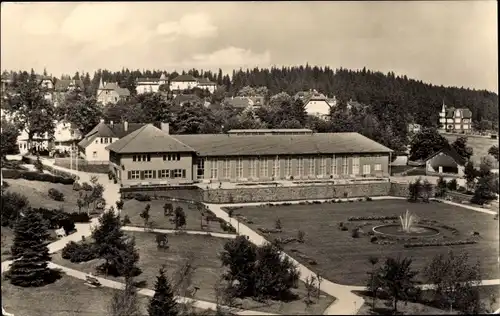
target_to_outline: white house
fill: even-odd
[[[308,97],[304,101],[305,110],[308,114],[320,117],[325,118],[329,116],[332,105],[328,102],[329,100],[322,94],[315,91]]]
[[[198,79],[190,75],[185,74],[187,75],[181,75],[171,80],[170,85],[170,89],[171,91],[178,90],[182,90],[191,89],[198,86]]]
[[[108,125],[102,119],[101,122],[92,129],[78,144],[80,155],[83,158],[89,163],[101,164],[109,162],[109,152],[106,148],[108,145],[127,135],[145,125],[141,123],[131,123],[125,122],[116,124],[111,121]]]
[[[204,90],[208,90],[210,93],[214,93],[217,87],[217,84],[213,82],[206,78],[198,78],[198,83],[197,87]]]
[[[168,84],[168,80],[165,74],[163,73],[160,78],[140,78],[136,79],[136,90],[137,94],[151,93],[155,93],[159,92],[159,87],[164,84]]]
[[[426,175],[447,176],[454,176],[463,177],[465,168],[466,160],[457,153],[454,149],[450,147],[451,148],[444,148],[436,152],[423,161],[425,161]]]
[[[49,150],[53,149],[61,151],[69,151],[73,143],[77,140],[81,138],[79,133],[76,129],[72,128],[70,123],[63,122],[59,122],[55,121],[55,126],[53,138],[52,138],[46,133],[43,135],[34,135],[32,143],[32,147],[38,150]],[[29,152],[28,135],[26,131],[22,131],[18,137],[17,142],[21,156]]]

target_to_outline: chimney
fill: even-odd
[[[128,131],[128,122],[126,121],[124,121],[123,124],[124,131]]]
[[[161,125],[161,130],[167,134],[169,134],[169,123],[166,123],[162,122]]]
[[[104,119],[100,119],[100,123],[104,123],[106,121]]]

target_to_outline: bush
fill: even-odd
[[[87,182],[83,182],[82,185],[82,189],[85,191],[91,191],[93,190],[92,186],[88,183]]]
[[[111,180],[114,178],[114,175],[112,171],[110,169],[108,172],[108,179]]]
[[[457,190],[458,186],[457,181],[456,179],[454,179],[450,180],[447,184],[447,187],[448,189],[453,191]]]
[[[236,233],[236,229],[231,225],[226,222],[222,221],[221,220],[220,225],[221,229],[225,232],[232,233]]]
[[[474,240],[459,240],[457,241],[442,241],[426,242],[412,243],[404,244],[404,247],[407,248],[426,247],[441,246],[467,245],[471,244],[475,244],[478,242]]]
[[[73,184],[73,189],[74,191],[78,191],[82,190],[82,186],[77,182],[75,181]]]
[[[64,201],[64,194],[56,189],[55,188],[51,188],[48,190],[48,194],[53,200],[58,201]]]
[[[122,225],[125,226],[131,224],[131,221],[128,215],[125,215],[123,219],[122,220]]]
[[[56,183],[71,185],[76,181],[72,178],[69,178],[42,173],[32,171],[16,170],[12,170],[2,170],[3,174],[3,178],[8,179],[24,179],[30,181],[38,181]]]
[[[370,241],[372,243],[373,243],[377,242],[378,238],[377,236],[371,236]]]
[[[2,181],[2,188],[6,188],[5,189],[9,187],[10,186],[9,183],[5,182],[7,181]]]
[[[62,250],[62,258],[69,260],[74,263],[85,262],[92,260],[97,258],[97,254],[93,245],[94,244],[86,243],[79,244],[71,240]]]
[[[139,193],[135,194],[134,198],[138,201],[144,202],[149,201],[151,201],[151,197],[150,196],[145,194],[144,194]]]
[[[304,243],[305,241],[305,232],[301,230],[299,230],[297,236],[297,241],[301,243]]]
[[[373,201],[373,199],[371,197],[367,196],[365,198],[366,201]]]
[[[88,214],[83,212],[73,212],[71,213],[67,213],[67,216],[76,223],[86,223],[90,222],[90,218]]]
[[[4,227],[13,227],[18,218],[21,211],[26,208],[29,207],[29,203],[27,197],[23,195],[19,194],[15,192],[2,192],[1,197],[1,225]]]
[[[397,220],[400,218],[397,216],[352,216],[348,218],[348,221],[370,221],[389,220]]]
[[[358,238],[360,237],[360,233],[359,228],[354,228],[353,230],[352,228],[351,235],[354,238]]]

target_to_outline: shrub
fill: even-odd
[[[396,220],[400,218],[397,216],[352,216],[348,218],[348,221],[369,221],[388,220]]]
[[[424,242],[412,243],[404,244],[404,247],[407,248],[426,247],[439,246],[447,246],[462,245],[475,244],[478,242],[474,240],[458,240],[456,241],[444,241]]]
[[[77,182],[75,181],[73,184],[73,189],[74,191],[78,191],[82,190],[82,186]]]
[[[275,227],[277,230],[281,230],[282,228],[281,220],[278,218],[275,222]]]
[[[351,235],[354,238],[359,238],[360,236],[359,228],[354,228],[353,230],[352,228]]]
[[[83,182],[82,185],[82,189],[85,191],[91,191],[93,190],[92,186],[88,183],[87,182]]]
[[[111,180],[114,178],[114,175],[112,171],[110,169],[108,172],[108,179]]]
[[[155,239],[157,246],[158,249],[167,249],[168,247],[168,239],[167,234],[161,233],[157,233]]]
[[[122,220],[122,225],[125,226],[131,224],[131,221],[128,215],[125,215],[123,219]]]
[[[344,226],[342,226],[341,229],[341,231],[347,231],[348,229],[348,227]]]
[[[55,188],[51,188],[48,190],[48,194],[53,200],[58,201],[64,201],[64,194],[56,189]]]
[[[88,214],[83,212],[73,212],[71,213],[67,213],[67,216],[76,223],[86,223],[90,222],[90,218]]]
[[[297,241],[301,243],[304,243],[305,241],[305,232],[301,230],[299,230],[297,236]]]
[[[447,187],[448,189],[453,191],[457,190],[458,186],[457,181],[456,179],[454,179],[450,180],[447,184]]]
[[[377,242],[378,238],[377,236],[371,236],[370,238],[370,242],[373,243]]]
[[[150,196],[145,194],[137,193],[134,198],[138,201],[144,202],[151,201],[151,197]]]
[[[225,232],[232,233],[236,233],[236,229],[231,225],[226,222],[222,221],[221,220],[220,225],[221,229]]]
[[[10,186],[9,183],[5,182],[7,181],[2,181],[2,188],[8,188]]]
[[[365,198],[366,201],[373,201],[373,199],[371,197],[367,196]]]
[[[63,249],[61,254],[63,259],[69,260],[74,263],[84,262],[92,260],[97,258],[97,254],[93,245],[89,243],[85,243],[79,244],[71,240]]]

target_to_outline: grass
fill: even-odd
[[[302,263],[331,281],[342,284],[355,285],[365,285],[367,278],[367,273],[371,268],[368,258],[373,255],[381,260],[389,256],[395,257],[399,255],[413,258],[413,267],[420,271],[435,255],[446,252],[451,249],[456,252],[467,251],[472,260],[481,260],[483,279],[493,279],[498,277],[498,245],[499,241],[498,222],[490,215],[442,203],[410,203],[404,200],[379,200],[377,201],[312,205],[268,206],[248,207],[235,210],[235,215],[240,214],[253,222],[250,227],[255,230],[260,227],[269,229],[274,227],[276,219],[280,219],[283,229],[282,233],[275,233],[265,237],[269,239],[292,237],[296,238],[299,230],[305,231],[305,243],[291,243],[284,245],[285,251]],[[405,248],[401,244],[389,245],[370,244],[369,237],[352,238],[350,230],[342,231],[337,227],[340,221],[350,227],[364,222],[348,222],[349,216],[382,216],[399,215],[408,210],[422,219],[433,220],[458,229],[460,235],[454,238],[463,239],[469,238],[473,231],[480,232],[481,236],[476,244],[461,246],[439,247]],[[296,250],[316,261],[318,265],[310,265],[307,260],[302,259],[291,250]],[[373,226],[380,222],[372,222]],[[420,275],[419,280],[424,281]]]
[[[423,291],[420,302],[402,302],[398,303],[398,312],[405,315],[414,315],[459,314],[460,312],[455,310],[451,311],[448,309],[439,308],[428,302],[428,301],[432,300],[433,295],[432,291]],[[375,309],[372,309],[372,296],[367,292],[356,292],[356,294],[364,298],[365,302],[358,312],[358,315],[383,315],[392,314],[392,301],[386,298],[377,298],[375,306]],[[491,304],[491,296],[500,297],[500,286],[495,285],[493,286],[483,286],[479,287],[480,298],[483,305],[488,311],[492,312],[496,310],[500,307],[500,300]]]
[[[132,200],[125,200],[124,207],[122,213],[122,218],[126,215],[128,215],[132,223],[127,226],[135,226],[144,227],[144,221],[140,216],[140,214],[144,209],[148,203],[151,205],[149,221],[154,223],[153,228],[164,229],[175,229],[175,225],[168,220],[172,217],[164,216],[163,206],[167,203],[171,203],[174,209],[179,206],[182,207],[186,215],[186,230],[201,230],[201,224],[202,219],[205,226],[206,222],[202,217],[201,212],[192,204],[184,202],[173,202],[162,200],[154,200],[147,202],[141,202],[134,199]],[[204,230],[215,232],[225,233],[220,226],[220,222],[211,221]]]
[[[30,181],[23,179],[7,179],[9,186],[6,191],[9,192],[16,192],[27,197],[31,207],[38,208],[58,209],[63,207],[66,212],[78,212],[77,201],[79,197],[79,193],[73,190],[71,185],[55,184],[55,183],[36,181]],[[64,194],[64,201],[56,201],[48,196],[48,191],[50,188],[54,188]]]
[[[9,260],[10,250],[10,249],[12,245],[14,236],[13,231],[11,228],[7,227],[1,227],[1,261],[4,261]]]
[[[172,278],[180,266],[187,260],[196,268],[192,276],[192,286],[200,287],[193,298],[212,302],[216,302],[216,292],[215,287],[223,271],[218,255],[227,240],[213,237],[192,235],[169,235],[169,250],[157,250],[153,233],[126,233],[136,238],[136,245],[140,255],[139,265],[143,272],[135,279],[139,282],[145,282],[144,287],[152,289],[160,266],[165,264]],[[301,298],[287,303],[273,302],[260,303],[249,299],[239,301],[241,304],[240,308],[285,314],[321,314],[333,302],[333,298],[326,296],[321,297],[319,302],[307,308],[303,300],[306,292],[304,284],[302,282],[294,292]],[[55,263],[85,272],[95,272],[96,261],[77,264],[64,260],[58,253],[52,256]],[[109,278],[123,283],[123,278],[115,278],[110,276]]]
[[[108,315],[108,307],[114,293],[119,290],[104,287],[94,288],[85,285],[83,280],[77,279],[63,274],[63,277],[54,283],[38,288],[25,288],[12,285],[9,281],[5,280],[2,283],[2,304],[6,311],[12,313],[17,316],[70,316],[79,315],[83,316],[100,315]],[[144,314],[146,314],[147,297],[143,296],[139,296],[141,304],[144,308]]]
[[[493,139],[481,137],[473,137],[469,136],[467,139],[467,145],[473,147],[473,155],[471,159],[474,163],[479,164],[481,160],[481,157],[487,156],[489,148],[494,145],[498,145],[498,139]],[[446,135],[445,133],[444,137],[450,142],[450,144],[454,142],[459,136],[455,135]],[[498,164],[495,160],[495,163],[498,167]],[[467,135],[460,135],[465,136]]]

